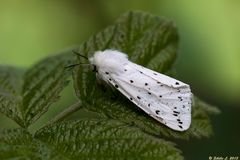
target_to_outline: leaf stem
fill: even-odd
[[[75,103],[68,107],[64,110],[58,114],[44,125],[44,127],[48,126],[61,121],[63,120],[70,115],[82,108],[82,103],[79,99],[79,101]]]

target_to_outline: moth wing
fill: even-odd
[[[190,88],[189,85],[182,82],[166,75],[162,74],[152,70],[136,64],[131,62],[128,65],[133,68],[139,71],[140,72],[141,72],[147,76],[152,77],[150,78],[157,80],[155,81],[160,81],[165,85],[172,86],[170,87],[178,88],[182,87],[183,88],[185,87]]]
[[[182,131],[188,129],[191,123],[191,114],[192,96],[189,85],[186,84],[172,78],[143,67],[132,63],[124,66],[124,72],[118,75],[109,75],[112,79],[111,84],[115,86],[123,94],[139,107],[152,117],[162,123],[171,128],[175,130]],[[180,85],[174,85],[170,82],[178,82]],[[151,75],[151,73],[156,73],[157,75],[153,74],[154,76]]]

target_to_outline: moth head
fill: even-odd
[[[98,72],[98,67],[95,59],[94,56],[90,58],[89,59],[89,63],[90,61],[92,71],[94,72]]]
[[[98,72],[97,66],[93,64],[91,66],[93,72]]]

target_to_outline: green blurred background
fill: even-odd
[[[128,10],[140,10],[171,19],[175,22],[179,30],[180,38],[179,54],[175,66],[178,78],[185,82],[191,84],[193,93],[211,104],[218,106],[222,111],[221,115],[212,118],[215,135],[208,139],[181,141],[178,143],[178,147],[183,150],[183,155],[188,159],[208,159],[209,156],[240,156],[240,117],[240,6],[240,1],[236,0],[215,0],[209,1],[205,0],[197,1],[184,0],[180,1],[146,0],[70,0],[0,0],[0,64],[4,64],[25,67],[29,67],[41,59],[71,46],[79,45],[91,36],[113,22],[119,15]],[[54,105],[47,114],[42,117],[36,124],[31,127],[32,130],[38,128],[45,122],[54,115],[76,100],[71,84],[62,94],[62,99]],[[0,114],[0,128],[10,128],[18,126],[15,123]]]

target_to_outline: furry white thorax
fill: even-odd
[[[97,70],[112,71],[110,72],[114,74],[118,74],[120,72],[122,72],[122,68],[129,62],[128,59],[127,55],[118,51],[114,50],[105,50],[103,51],[99,51],[95,52],[95,54],[89,60],[91,64],[96,66],[97,68]]]

